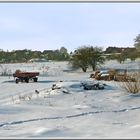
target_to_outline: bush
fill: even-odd
[[[121,86],[123,86],[121,87],[127,91],[127,92],[135,94],[138,93],[140,93],[140,72],[136,72],[128,75],[130,76],[128,77],[132,77],[130,78],[135,80],[129,80],[122,82]]]

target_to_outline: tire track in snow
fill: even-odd
[[[133,107],[129,109],[111,110],[113,111],[101,111],[87,112],[77,114],[73,115],[70,115],[62,117],[49,117],[39,118],[26,120],[18,121],[8,122],[0,124],[0,128],[1,127],[5,126],[10,125],[8,126],[13,125],[20,124],[24,123],[37,121],[46,120],[53,120],[62,119],[73,118],[83,116],[88,115],[92,114],[91,115],[95,114],[104,113],[119,113],[133,110],[137,110],[140,109],[140,107]]]
[[[50,120],[57,119],[62,119],[62,117],[53,117],[49,118],[40,118],[27,120],[19,121],[8,122],[10,123],[7,122],[2,124],[0,124],[0,128],[1,127],[9,125],[22,124],[23,123],[37,121],[44,120],[48,120],[52,119]]]

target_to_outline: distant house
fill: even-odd
[[[136,48],[132,47],[134,48],[127,47],[127,48],[122,47],[118,48],[120,47],[108,47],[104,52],[104,54],[113,54],[113,53],[117,54],[118,52],[118,54],[124,52],[125,53],[129,53],[136,52]]]

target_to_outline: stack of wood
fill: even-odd
[[[99,71],[95,71],[95,73],[90,75],[90,78],[96,78],[94,79],[99,80],[112,81],[110,80],[119,81],[133,81],[131,82],[135,81],[135,79],[130,77],[127,73],[127,70],[126,69],[121,72],[118,70],[112,69],[113,70],[109,70],[105,72],[104,72],[97,70]]]

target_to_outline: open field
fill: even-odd
[[[101,84],[104,84],[105,89],[101,90],[84,90],[82,83],[86,83],[90,84],[99,82],[93,79],[89,78],[89,77],[92,72],[90,69],[85,73],[80,70],[75,70],[70,69],[68,62],[47,62],[45,63],[38,63],[16,64],[1,64],[0,69],[0,73],[8,73],[8,76],[0,76],[0,138],[140,138],[140,94],[134,95],[126,92],[119,86],[118,82],[112,81],[100,81]],[[32,82],[26,83],[20,83],[16,84],[11,74],[15,72],[16,69],[20,69],[24,71],[36,71],[40,72],[37,83]],[[140,60],[136,60],[135,62],[126,61],[124,64],[120,64],[115,61],[110,61],[106,62],[103,68],[114,68],[127,69],[131,71],[137,70],[138,72],[140,69]]]

